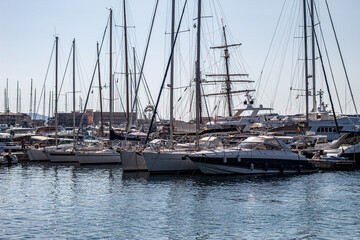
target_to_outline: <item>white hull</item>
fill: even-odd
[[[121,151],[122,167],[124,172],[125,171],[146,171],[148,170],[144,156],[142,152],[131,151],[123,150],[125,151]]]
[[[197,166],[191,161],[184,157],[190,152],[180,151],[166,151],[158,153],[159,152],[145,152],[143,153],[149,173],[172,173],[193,172],[199,170]]]
[[[104,151],[86,152],[80,152],[75,155],[75,157],[80,164],[121,164],[121,154],[115,151],[105,150]]]
[[[44,149],[42,148],[38,149],[28,149],[27,152],[28,156],[30,161],[50,161],[49,159],[44,152]]]
[[[66,144],[62,145],[54,146],[43,147],[38,149],[35,149],[31,148],[27,150],[27,153],[30,161],[50,161],[46,153],[49,152],[61,151],[65,151],[66,149],[70,149],[74,146],[71,144],[72,145]]]
[[[75,153],[71,151],[50,151],[46,152],[47,157],[49,158],[50,162],[55,163],[76,163],[78,162],[76,158],[75,157]]]

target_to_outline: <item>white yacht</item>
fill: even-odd
[[[354,131],[349,131],[343,134],[339,139],[335,140],[330,144],[323,149],[322,153],[324,153],[319,157],[323,159],[334,158],[334,159],[343,158],[349,160],[355,160],[356,164],[360,167],[360,131],[358,130],[352,130]]]
[[[9,152],[20,151],[22,150],[21,146],[16,144],[13,140],[12,136],[8,133],[0,133],[0,147],[4,149],[5,152]]]
[[[292,152],[290,148],[283,142],[276,137],[266,136],[259,136],[257,137],[250,137],[241,142],[237,147],[219,150],[206,150],[192,153],[187,156],[205,174],[242,174],[246,175],[257,174],[309,173],[317,170],[305,157],[296,153]]]
[[[334,118],[330,116],[329,117],[327,113],[322,113],[326,116],[322,116],[322,118],[318,120],[311,120],[309,123],[309,131],[314,132],[318,135],[326,135],[329,141],[332,141],[337,139],[342,135],[336,131],[336,124]],[[359,119],[358,117],[338,116],[337,117],[337,122],[339,129],[339,131],[344,132],[353,130],[354,128],[360,124]]]

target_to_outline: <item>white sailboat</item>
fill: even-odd
[[[55,146],[51,146],[36,148],[31,148],[27,150],[27,153],[30,161],[50,161],[50,160],[46,154],[46,152],[51,151],[64,151],[64,149],[72,148],[72,144],[64,144],[62,145]]]
[[[187,158],[185,158],[186,155],[191,153],[193,151],[189,151],[178,149],[174,150],[170,149],[166,149],[158,152],[151,151],[153,152],[143,152],[146,163],[147,168],[150,173],[193,173],[198,170],[197,166],[191,161]]]
[[[171,67],[171,77],[170,90],[171,94],[170,101],[170,132],[169,149],[166,149],[158,151],[144,151],[143,153],[149,173],[192,173],[197,171],[199,169],[189,160],[184,157],[191,152],[185,149],[173,149],[173,115],[173,97],[172,93],[173,89],[173,67]],[[201,0],[199,0],[198,3],[197,33],[197,52],[196,75],[196,107],[197,115],[196,119],[199,120],[199,111],[201,111],[199,107],[200,95],[200,40],[201,18]],[[172,33],[172,40],[171,44],[172,48],[171,57],[171,66],[173,66],[173,54],[174,46],[176,41],[177,33],[174,39],[175,30],[174,26],[174,13],[175,3],[173,0]],[[197,134],[199,129],[199,123],[197,120]],[[181,19],[178,28],[178,30],[181,22]]]
[[[93,151],[77,151],[74,155],[74,159],[81,164],[121,164],[121,157],[120,153],[113,148],[106,148],[101,150]],[[112,93],[113,95],[112,86],[112,54],[108,54],[110,55],[110,99],[110,124],[109,128],[111,132],[112,128],[112,115],[113,107],[112,102],[113,98]],[[112,52],[112,9],[110,9],[110,45],[110,52]],[[99,51],[98,54],[99,56]]]
[[[76,143],[75,138],[75,40],[74,38],[72,47],[73,57],[73,144],[71,148],[64,148],[52,150],[47,149],[49,150],[44,151],[45,154],[50,161],[50,162],[55,163],[77,163],[77,159],[75,157],[75,147]],[[56,111],[55,115],[56,119],[56,128],[57,130],[57,114],[58,94],[56,90],[56,104],[55,102],[56,107]],[[58,44],[57,45],[58,38],[56,38],[56,50],[57,52],[57,48]],[[58,132],[56,131],[56,145],[57,143],[57,136]],[[57,84],[57,74],[56,76],[56,86]]]

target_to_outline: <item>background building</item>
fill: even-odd
[[[29,115],[22,113],[14,113],[8,112],[10,113],[0,113],[0,124],[6,124],[9,126],[13,126],[30,127],[31,125],[31,119]]]

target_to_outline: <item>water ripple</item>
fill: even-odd
[[[137,173],[123,174],[120,166],[110,167],[101,166],[91,167],[37,164],[0,167],[0,239],[163,239],[353,239],[360,238],[360,204],[358,200],[360,194],[359,171],[351,172],[329,172],[287,177],[224,177],[195,175],[191,176],[150,176],[146,173]]]

